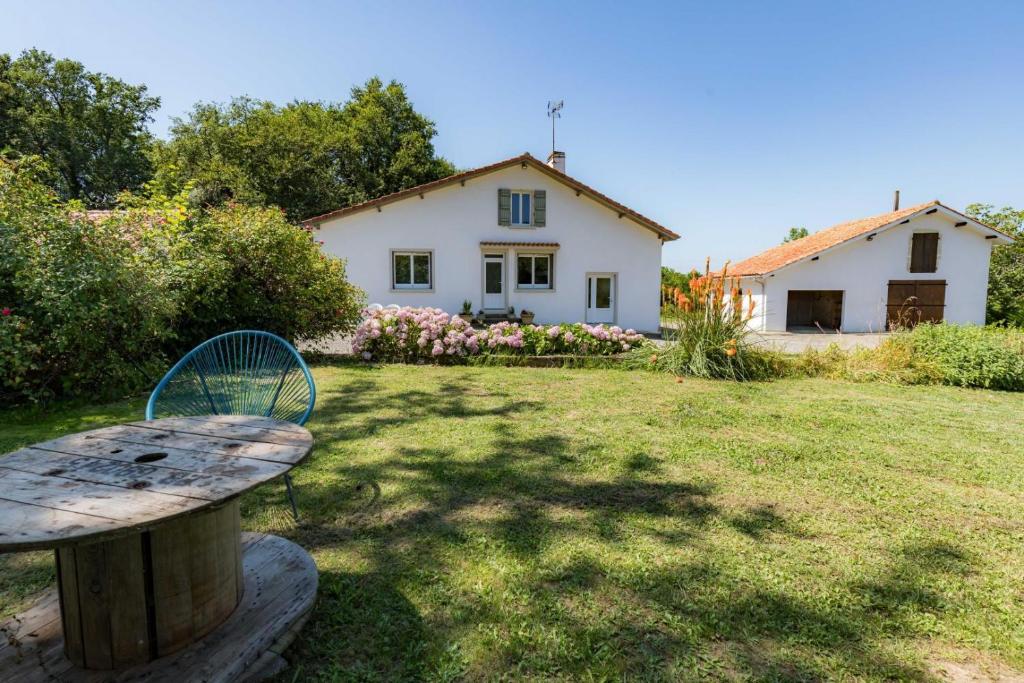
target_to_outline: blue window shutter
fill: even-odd
[[[544,227],[546,223],[546,190],[535,190],[533,194],[533,225],[536,227]]]
[[[511,226],[511,189],[498,189],[498,224],[502,226]]]

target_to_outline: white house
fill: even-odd
[[[641,331],[658,331],[661,251],[664,242],[679,238],[675,233],[565,174],[563,153],[555,151],[546,164],[526,154],[309,219],[303,223],[317,231],[325,252],[346,259],[348,279],[366,291],[368,300],[373,303],[437,307],[452,313],[460,312],[464,299],[472,302],[473,310],[502,315],[525,310],[533,312],[537,323],[576,322],[611,323]]]
[[[756,307],[751,327],[764,331],[798,330],[806,328],[855,332],[883,332],[891,319],[909,323],[944,320],[955,323],[984,324],[990,255],[993,245],[1011,243],[1013,238],[935,201],[893,212],[840,224],[776,247],[729,267],[729,273],[740,278],[743,291],[751,290]]]

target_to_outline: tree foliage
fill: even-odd
[[[43,51],[33,49],[23,52],[16,60],[7,54],[0,55],[0,151],[15,155],[41,155],[52,170],[52,175],[42,176],[62,199],[77,199],[92,207],[110,207],[121,190],[137,188],[150,177],[151,170],[147,154],[152,139],[146,126],[159,105],[159,98],[149,96],[145,85],[132,85],[102,73],[90,72],[78,61],[56,58]]]
[[[184,197],[124,197],[121,208],[104,218],[89,217],[77,201],[66,205],[39,181],[40,160],[28,156],[15,163],[0,161],[0,404],[78,395],[106,397],[155,385],[168,363],[202,340],[236,328],[267,329],[293,340],[315,341],[334,333],[352,331],[358,321],[363,294],[346,281],[343,261],[322,254],[308,232],[287,222],[280,210],[232,204],[207,210],[186,208]]]
[[[783,244],[809,236],[809,231],[804,227],[791,227],[787,235],[783,240]]]
[[[372,78],[363,86],[354,88],[347,103],[294,102],[283,107],[264,101],[238,97],[225,105],[198,103],[187,120],[177,119],[171,130],[171,139],[154,147],[157,187],[171,195],[192,183],[192,200],[200,204],[216,204],[232,199],[250,204],[281,207],[291,221],[301,219],[450,175],[455,167],[435,154],[432,141],[437,131],[432,121],[415,111],[401,84]]]
[[[1015,237],[1017,241],[1010,245],[995,246],[991,256],[987,305],[987,322],[1002,322],[1024,328],[1024,211],[1007,206],[997,210],[991,205],[976,203],[970,205],[965,209],[967,214],[983,223]]]

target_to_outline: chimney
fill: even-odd
[[[547,165],[565,174],[565,153],[561,151],[552,151],[547,160]]]
[[[894,193],[893,208],[894,212],[899,210],[900,200],[900,190],[896,189]]]

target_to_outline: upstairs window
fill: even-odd
[[[939,237],[938,233],[915,233],[912,238],[910,272],[915,273],[934,273],[937,269],[937,250]]]
[[[551,289],[552,256],[549,254],[527,255],[522,254],[517,256],[517,287],[521,289]]]
[[[409,251],[392,251],[393,264],[392,271],[393,276],[392,289],[432,289],[432,254],[428,251],[413,252]]]
[[[502,226],[527,227],[544,227],[546,223],[546,190],[513,190],[501,188],[498,192],[498,224]]]
[[[511,194],[511,224],[514,226],[528,226],[532,224],[532,192],[524,191],[513,191]]]

